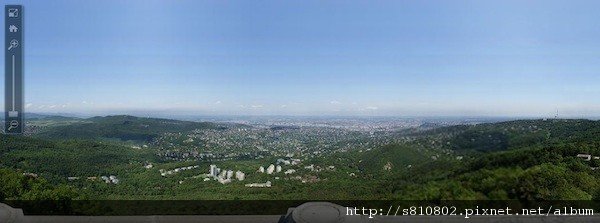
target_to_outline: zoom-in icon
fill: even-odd
[[[18,47],[19,46],[19,42],[15,39],[12,39],[10,42],[10,44],[8,48],[9,51]]]
[[[9,124],[9,126],[7,130],[8,131],[12,131],[13,129],[17,129],[19,125],[19,122],[15,120],[12,120]]]

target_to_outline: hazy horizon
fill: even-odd
[[[549,117],[584,117],[594,118],[600,116],[600,37],[600,15],[595,11],[600,5],[599,1],[451,1],[388,1],[378,2],[356,1],[249,2],[245,1],[56,1],[10,0],[5,3],[23,4],[25,13],[25,111],[34,113],[113,114],[231,115],[340,116],[378,116]]]
[[[254,114],[202,114],[184,113],[141,111],[137,111],[133,112],[94,113],[73,113],[51,112],[25,112],[25,118],[31,115],[75,117],[78,118],[84,118],[114,116],[130,116],[156,118],[164,118],[182,120],[204,119],[217,118],[219,119],[236,118],[299,118],[336,119],[340,118],[343,119],[348,118],[369,119],[367,118],[382,119],[478,119],[501,120],[517,120],[540,119],[577,119],[600,120],[600,116],[513,116],[497,116],[475,115],[471,116],[461,115],[330,115],[326,114],[304,115],[292,115],[262,114],[258,115]]]

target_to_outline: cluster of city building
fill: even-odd
[[[578,154],[577,157],[582,159],[586,161],[591,161],[593,159],[597,160],[600,159],[600,157],[596,156],[593,156],[589,154]]]
[[[195,165],[193,166],[181,167],[171,170],[165,171],[164,169],[160,169],[159,171],[161,174],[161,176],[165,177],[165,176],[174,174],[184,170],[189,170],[197,168],[199,168],[199,165]]]
[[[212,162],[241,159],[260,159],[270,156],[281,156],[287,153],[292,153],[305,158],[316,157],[335,152],[342,152],[372,148],[397,141],[397,131],[385,131],[385,130],[401,128],[396,124],[391,127],[381,128],[377,127],[377,132],[369,131],[358,131],[345,128],[335,128],[339,123],[333,123],[310,125],[312,124],[286,125],[278,126],[259,124],[251,128],[200,129],[187,132],[166,133],[155,139],[151,144],[159,149],[158,155],[163,159],[180,161],[189,160],[200,160]],[[179,141],[182,137],[187,138],[183,142]],[[272,141],[273,137],[279,140]]]
[[[590,154],[579,154],[575,157],[585,160],[583,161],[589,161],[587,162],[594,160],[600,160],[600,157],[598,156],[594,156]],[[600,168],[600,167],[590,167],[591,170],[596,170]]]
[[[148,145],[144,145],[140,146],[134,145],[135,146],[131,146],[131,148],[135,149],[139,149],[137,150],[144,148],[148,148]]]
[[[100,177],[105,183],[110,184],[117,184],[119,183],[119,179],[115,176],[113,175],[109,175],[111,176],[106,177],[108,176],[102,176]]]
[[[315,164],[310,164],[310,165],[303,167],[306,169],[310,171],[316,172],[320,172],[324,170],[333,171],[335,170],[335,166],[331,165],[327,167],[323,168],[324,167],[313,165]]]
[[[283,158],[281,158],[277,159],[275,164],[270,164],[266,169],[264,166],[260,166],[257,171],[259,173],[264,173],[268,174],[279,173],[283,171],[282,165],[290,165],[294,166],[300,164],[302,160],[298,159],[295,159],[288,156],[289,157]],[[284,172],[284,174],[292,174],[296,172],[297,171],[293,169],[289,169]]]
[[[245,180],[245,173],[239,170],[234,172],[233,170],[222,170],[215,165],[210,165],[209,169],[209,173],[208,175],[219,182],[223,184],[230,183],[234,178],[234,176],[236,180],[241,181]],[[205,178],[204,181],[206,181],[210,180],[210,178]]]
[[[300,164],[301,160],[300,159],[290,158],[282,159],[284,158],[278,158],[276,162],[277,165],[281,164],[286,165],[295,165]]]
[[[270,164],[266,169],[262,166],[261,165],[257,171],[257,172],[261,173],[272,174],[275,172],[278,173],[282,171],[282,167],[279,165],[275,166],[274,164]]]
[[[108,184],[117,184],[120,182],[118,178],[116,176],[112,175],[108,176],[101,176],[100,179],[104,182]],[[81,177],[77,177],[71,176],[66,178],[69,181],[76,181],[81,179]],[[95,181],[99,178],[98,177],[92,176],[85,178],[90,181]],[[33,176],[37,177],[37,173]]]
[[[245,187],[260,187],[258,188],[267,187],[271,187],[272,185],[270,181],[266,181],[265,183],[257,183],[245,184]]]

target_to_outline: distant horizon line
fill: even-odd
[[[114,116],[130,116],[141,117],[164,118],[190,118],[213,117],[301,117],[346,118],[459,118],[490,119],[600,119],[600,115],[596,116],[576,115],[553,116],[531,115],[384,115],[368,115],[360,114],[350,115],[316,114],[312,115],[304,114],[196,114],[160,114],[156,113],[152,114],[147,114],[120,112],[99,114],[87,113],[37,112],[25,112],[25,118],[29,114],[37,115],[58,116],[84,118]]]

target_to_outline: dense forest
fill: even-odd
[[[207,122],[194,122],[165,119],[147,118],[142,118],[131,116],[119,115],[121,116],[94,117],[69,125],[65,125],[55,126],[45,130],[37,136],[50,139],[101,139],[106,138],[111,139],[128,140],[149,141],[163,133],[168,132],[177,132],[188,131],[198,129],[208,129],[225,128],[225,126]]]

